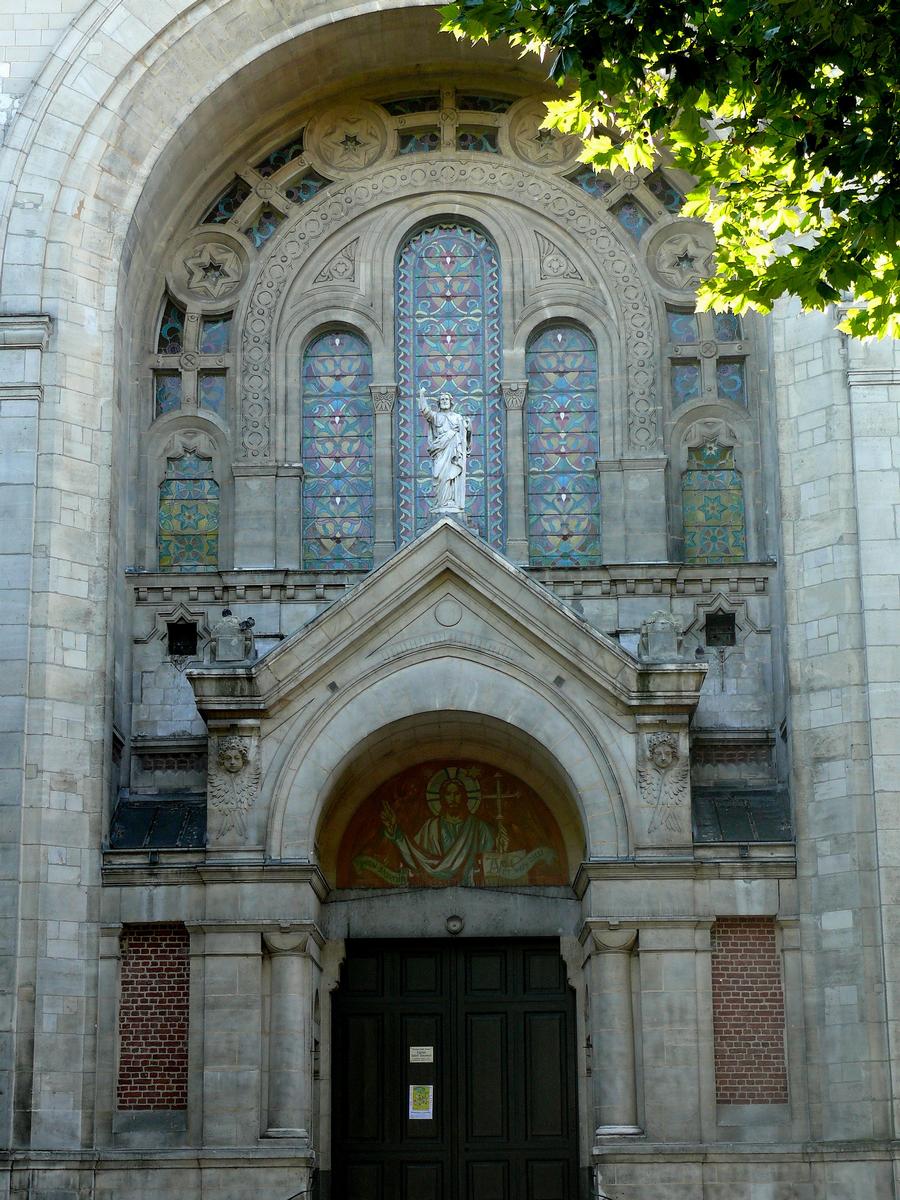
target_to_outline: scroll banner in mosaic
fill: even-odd
[[[304,470],[303,499],[303,565],[307,570],[369,569],[373,566],[374,516],[373,465],[373,417],[370,387],[372,376],[372,354],[366,340],[344,329],[323,334],[311,343],[304,354],[302,378],[302,462]]]
[[[471,227],[442,225],[426,228],[407,241],[399,260],[397,282],[397,315],[399,400],[397,407],[397,495],[399,540],[405,544],[425,529],[433,518],[429,507],[433,486],[431,463],[427,450],[427,426],[416,410],[416,395],[423,384],[430,399],[445,391],[450,394],[454,408],[472,419],[472,443],[467,466],[466,516],[479,535],[500,550],[506,541],[503,490],[503,408],[500,395],[500,297],[499,264],[496,249],[484,235]]]
[[[565,325],[546,328],[530,344],[525,358],[528,383],[527,438],[528,468],[528,530],[530,563],[541,566],[594,566],[602,563],[599,486],[595,467],[599,451],[598,377],[596,346],[585,330]]]
[[[682,477],[684,551],[685,561],[712,564],[740,562],[746,558],[745,518],[742,476],[735,468],[733,448],[712,443],[688,450],[687,468]]]

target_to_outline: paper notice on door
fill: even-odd
[[[431,1046],[409,1046],[409,1062],[412,1064],[430,1064],[434,1062],[434,1048]]]
[[[409,1088],[409,1106],[408,1115],[410,1120],[433,1120],[433,1084],[411,1084]]]

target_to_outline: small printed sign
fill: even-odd
[[[434,1048],[431,1046],[409,1046],[409,1063],[430,1064],[434,1062]]]
[[[433,1120],[433,1084],[411,1084],[409,1088],[409,1120]]]

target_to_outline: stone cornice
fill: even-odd
[[[9,349],[29,349],[46,350],[49,340],[52,322],[49,316],[42,314],[28,315],[16,315],[0,316],[0,348]]]
[[[103,886],[121,887],[142,886],[167,886],[260,883],[306,883],[319,900],[325,900],[331,887],[317,865],[308,863],[241,862],[229,863],[208,862],[202,852],[192,854],[184,851],[148,850],[126,851],[104,851],[102,869]]]
[[[784,845],[783,856],[742,858],[721,857],[713,859],[694,857],[688,858],[622,859],[584,862],[579,866],[573,885],[576,895],[582,899],[590,884],[618,880],[632,880],[647,881],[659,879],[701,880],[722,879],[792,879],[796,877],[797,867],[793,846]],[[709,847],[715,851],[719,847]]]

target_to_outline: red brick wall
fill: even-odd
[[[712,932],[712,980],[717,1102],[724,1104],[767,1104],[786,1103],[788,1099],[784,1041],[785,1017],[783,992],[774,921],[769,918],[722,918],[715,922]]]
[[[187,1108],[189,984],[189,936],[183,924],[161,924],[125,925],[121,937],[121,972],[119,1022],[119,1061],[117,1087],[118,1110],[166,1110]]]

